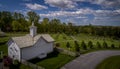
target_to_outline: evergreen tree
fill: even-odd
[[[106,42],[104,40],[103,45],[103,47],[106,48],[108,48],[108,46]]]
[[[67,42],[66,47],[69,48],[71,47],[69,42]]]
[[[90,47],[90,49],[93,49],[93,44],[90,40],[88,43],[88,47]]]
[[[78,42],[76,41],[74,41],[75,45],[75,50],[76,52],[80,52],[80,48]]]
[[[115,48],[115,45],[113,44],[111,44],[111,48]]]
[[[97,41],[96,45],[98,48],[102,48],[100,43],[98,42]]]
[[[82,41],[81,46],[84,50],[87,50],[87,47],[84,41]]]

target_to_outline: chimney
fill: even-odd
[[[30,25],[30,35],[33,37],[37,35],[37,27],[33,25],[35,24],[33,22],[31,27]]]

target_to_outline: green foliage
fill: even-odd
[[[92,41],[89,41],[88,43],[88,47],[90,47],[90,49],[93,49],[93,45]]]
[[[120,27],[118,26],[119,27],[107,26],[94,26],[91,24],[84,26],[76,26],[72,24],[74,23],[69,22],[68,24],[66,23],[62,23],[59,19],[55,19],[49,20],[49,18],[43,18],[43,21],[41,22],[39,22],[40,17],[36,12],[32,11],[27,12],[27,15],[23,15],[23,14],[17,12],[1,11],[0,14],[0,27],[3,31],[7,32],[6,31],[8,32],[13,31],[17,32],[18,31],[22,32],[25,31],[25,32],[29,30],[28,29],[32,22],[34,22],[38,29],[38,32],[41,33],[64,33],[70,35],[80,34],[83,33],[91,35],[103,36],[107,37],[111,37],[116,40],[119,40],[120,38]]]
[[[115,45],[113,44],[111,44],[111,48],[115,48]]]
[[[27,12],[27,17],[30,23],[34,22],[32,23],[38,23],[40,18],[40,16],[36,13],[34,11],[31,11]]]
[[[74,41],[75,45],[75,50],[76,52],[80,52],[80,48],[78,42],[76,41]]]
[[[81,46],[84,50],[87,50],[87,47],[84,41],[82,41]]]
[[[67,48],[71,48],[70,43],[68,41],[66,45]]]
[[[106,48],[108,48],[108,46],[106,42],[104,40],[103,45],[103,47]]]
[[[55,45],[56,47],[60,47],[60,43],[56,43]]]
[[[96,45],[98,48],[102,48],[100,43],[98,42],[97,41]]]
[[[120,69],[120,56],[114,56],[107,58],[101,62],[101,63],[97,65],[96,69]]]

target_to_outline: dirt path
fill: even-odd
[[[70,62],[61,68],[62,69],[95,69],[96,65],[100,63],[100,62],[106,58],[111,56],[120,55],[120,50],[115,51],[107,50],[105,51],[101,51],[93,52],[86,54],[82,55],[79,57]]]

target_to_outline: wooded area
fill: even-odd
[[[28,32],[29,30],[29,26],[30,26],[32,22],[34,22],[38,29],[38,33],[66,33],[64,34],[72,35],[77,34],[84,33],[92,35],[105,36],[111,37],[115,39],[119,39],[120,37],[120,26],[95,26],[90,24],[85,26],[81,26],[73,25],[74,24],[70,22],[68,23],[64,23],[59,20],[60,19],[55,19],[49,20],[49,18],[44,18],[42,22],[39,22],[40,18],[40,16],[36,13],[32,11],[27,12],[27,15],[23,15],[22,13],[14,12],[5,11],[1,11],[0,14],[0,28],[5,32]]]

